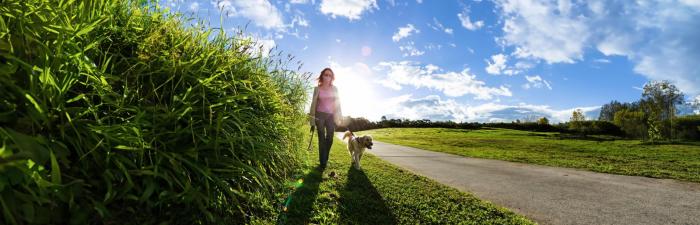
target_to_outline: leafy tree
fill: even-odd
[[[629,103],[621,103],[615,100],[614,100],[609,103],[602,106],[601,109],[598,120],[605,121],[612,121],[614,120],[614,116],[617,111],[619,111],[628,107],[629,106],[625,105]]]
[[[661,81],[652,81],[646,84],[643,89],[642,99],[643,107],[646,112],[649,116],[648,121],[650,129],[654,128],[654,132],[658,132],[659,136],[654,133],[654,136],[649,135],[652,140],[657,137],[662,137],[669,138],[672,136],[672,120],[676,115],[676,105],[684,103],[684,95],[676,86],[665,80]],[[651,135],[653,131],[649,131]]]
[[[549,120],[545,117],[541,117],[543,118],[539,118],[537,121],[538,124],[541,125],[547,125],[549,124]]]
[[[614,124],[616,125],[629,137],[646,139],[647,135],[648,135],[647,130],[646,116],[644,112],[625,109],[615,112],[614,120]]]
[[[662,125],[661,121],[653,118],[658,117],[655,113],[656,112],[652,112],[652,114],[648,119],[648,135],[649,139],[652,143],[660,140],[664,138],[663,137],[660,127],[662,127]]]
[[[646,84],[643,89],[642,99],[650,110],[659,113],[658,118],[662,120],[667,120],[673,118],[676,113],[676,105],[684,103],[684,95],[676,86],[665,80],[661,81],[652,81]]]
[[[582,122],[585,121],[585,115],[584,117],[583,112],[581,109],[577,109],[573,111],[572,116],[570,119],[569,128],[576,131],[582,132]]]

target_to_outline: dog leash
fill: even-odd
[[[309,143],[308,146],[307,151],[311,151],[312,144],[314,132],[314,126],[311,126],[310,131],[311,135],[309,139]]]

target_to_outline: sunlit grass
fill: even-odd
[[[268,218],[276,215],[274,194],[285,180],[305,162],[301,127],[305,120],[302,108],[305,101],[304,75],[285,69],[290,59],[273,54],[269,59],[255,54],[257,46],[239,34],[228,35],[197,25],[193,26],[176,16],[164,14],[158,7],[126,1],[6,0],[0,3],[0,204],[2,224],[90,224],[155,224],[246,223],[257,218]]]
[[[502,129],[480,129],[476,130],[429,128],[389,128],[365,131],[373,136],[375,140],[429,150],[471,157],[495,159],[544,165],[584,169],[599,172],[660,178],[670,178],[696,182],[700,182],[700,142],[688,142],[680,144],[656,145],[646,145],[637,140],[594,141],[588,140],[560,139],[554,133],[532,132]]]
[[[362,160],[363,170],[360,171],[350,167],[350,158],[343,143],[336,139],[331,150],[328,167],[323,173],[311,166],[305,174],[288,185],[298,187],[291,192],[286,213],[281,214],[278,220],[281,224],[532,224],[528,219],[479,199],[470,194],[459,191],[392,165],[370,154],[365,155]],[[318,154],[314,152],[311,157],[317,160]],[[318,151],[314,144],[314,151]],[[330,176],[333,172],[337,176]]]

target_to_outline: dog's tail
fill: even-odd
[[[345,132],[343,138],[341,139],[345,140],[347,137],[349,142],[350,138],[350,137],[354,136],[354,134],[349,130]]]

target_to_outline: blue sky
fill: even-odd
[[[597,118],[600,106],[613,100],[628,102],[640,99],[642,86],[650,80],[669,80],[681,89],[689,99],[697,98],[700,90],[700,0],[636,1],[585,0],[492,0],[470,1],[426,0],[293,0],[287,1],[265,0],[220,0],[196,1],[164,0],[161,4],[204,21],[214,27],[221,27],[232,33],[247,24],[246,34],[266,49],[272,48],[292,55],[303,62],[302,72],[310,72],[316,76],[324,67],[331,67],[335,72],[344,114],[378,121],[380,117],[484,122],[531,119],[544,116],[555,122],[568,120],[573,110],[580,107],[590,119]]]

